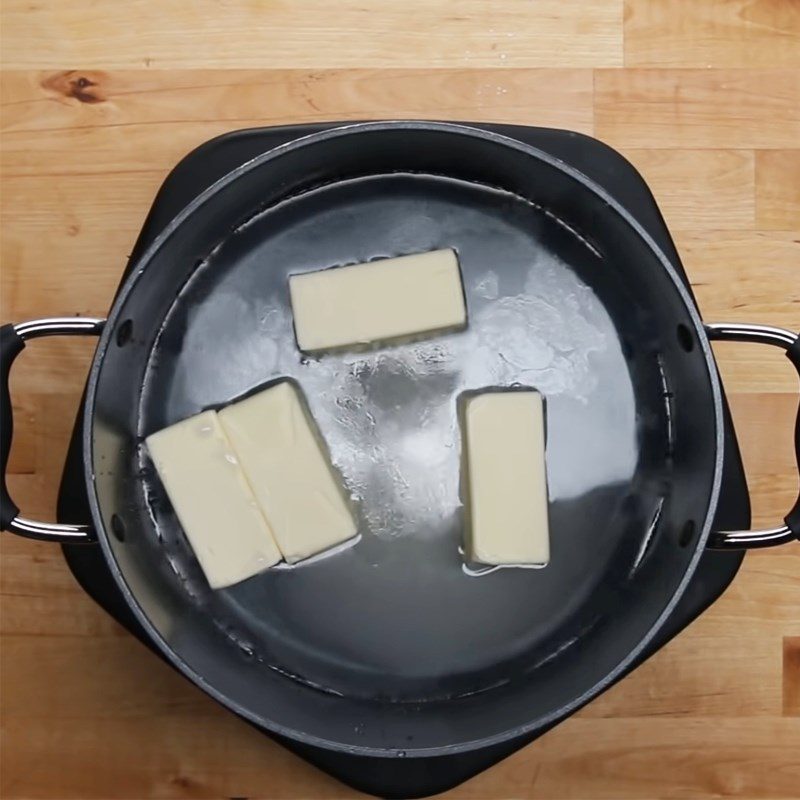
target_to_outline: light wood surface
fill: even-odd
[[[800,327],[800,5],[794,0],[493,0],[232,1],[4,0],[2,8],[2,241],[0,319],[10,322],[50,314],[105,314],[127,256],[158,185],[182,154],[214,135],[242,127],[314,120],[408,117],[505,121],[568,128],[595,135],[623,152],[647,177],[674,235],[705,317]],[[4,798],[345,798],[353,793],[256,733],[181,679],[115,624],[77,588],[57,548],[0,535],[2,740],[0,795]],[[731,588],[701,619],[627,679],[550,734],[448,795],[454,798],[800,797],[800,545],[751,554]],[[12,382],[17,425],[10,486],[29,515],[51,518],[65,447],[92,350],[90,342],[38,342],[17,362]],[[797,479],[790,443],[798,381],[783,357],[758,347],[726,346],[717,350],[749,476],[756,525],[775,524],[797,495]]]

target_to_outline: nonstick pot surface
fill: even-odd
[[[695,323],[657,259],[639,263],[615,229],[585,231],[555,208],[537,182],[548,179],[528,154],[529,192],[458,169],[410,169],[415,159],[401,156],[397,169],[347,170],[258,205],[256,180],[239,195],[240,209],[221,215],[201,245],[188,233],[167,237],[118,311],[99,373],[93,436],[96,501],[108,528],[125,534],[104,541],[121,578],[174,657],[230,704],[282,732],[355,748],[432,749],[497,736],[555,711],[601,681],[639,644],[674,597],[692,562],[710,506],[716,454],[713,394],[700,341],[685,351]],[[218,407],[285,376],[299,383],[360,516],[360,539],[342,552],[292,568],[275,568],[222,592],[209,590],[141,444],[142,437],[208,407]],[[546,396],[552,555],[548,567],[475,574],[463,566],[458,397],[466,390],[513,385],[533,386]],[[450,246],[458,251],[469,314],[468,331],[375,350],[304,357],[295,344],[286,278],[297,272]],[[188,264],[181,284],[157,270],[158,258],[183,258]],[[684,419],[678,408],[679,386],[691,376],[695,411]],[[126,380],[137,389],[122,402]],[[631,281],[634,269],[654,276]],[[380,142],[392,162],[391,143]]]

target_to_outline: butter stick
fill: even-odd
[[[547,563],[550,558],[545,453],[544,405],[542,396],[534,390],[489,391],[465,399],[462,419],[465,447],[466,489],[469,525],[467,551],[472,561],[492,565],[530,565]]]
[[[211,587],[215,589],[231,585],[250,577],[280,561],[281,554],[215,412],[207,411],[182,421],[147,437],[146,446],[182,527]]]
[[[294,385],[286,380],[249,398],[229,406],[219,412],[219,419],[235,450],[261,509],[270,525],[279,548],[287,562],[294,563],[347,540],[356,534],[357,526],[324,450],[318,433]]]
[[[299,348],[309,352],[377,342],[385,342],[402,337],[417,336],[460,327],[466,324],[466,310],[458,260],[453,249],[442,250],[289,276],[289,285],[295,330]]]

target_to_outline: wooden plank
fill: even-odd
[[[747,553],[740,571],[722,596],[697,623],[685,631],[686,636],[725,635],[736,636],[736,623],[739,636],[744,627],[758,639],[762,634],[772,642],[773,658],[780,658],[780,638],[785,635],[793,635],[800,632],[800,621],[796,613],[800,584],[797,568],[800,563],[800,555],[794,547],[767,549]],[[750,675],[741,675],[740,690],[747,692],[743,687],[750,679]],[[751,492],[751,497],[759,498]]]
[[[48,391],[42,393],[14,391],[18,381],[12,380],[12,399],[21,395],[21,403],[13,399],[14,408],[30,409],[27,414],[16,418],[13,452],[16,456],[17,444],[24,448],[20,456],[27,460],[34,456],[33,464],[27,463],[22,470],[14,469],[15,474],[38,477],[55,482],[60,478],[67,446],[79,404],[79,394],[72,395],[68,392],[60,392],[56,386],[50,386]],[[32,355],[33,349],[27,348],[15,365],[18,370],[23,358]],[[25,442],[33,435],[37,441],[31,448],[25,447]],[[44,498],[35,498],[36,503],[44,502]],[[86,373],[84,368],[84,382]]]
[[[652,190],[669,228],[673,230],[737,230],[752,228],[754,220],[754,160],[752,152],[739,150],[681,150],[633,149],[622,152],[642,174]]]
[[[781,151],[760,151],[756,153],[755,178],[756,227],[765,230],[800,230],[800,149]],[[795,266],[800,269],[800,259]]]
[[[625,0],[624,39],[625,65],[633,67],[720,67],[739,68],[746,64],[748,69],[770,67],[786,68],[800,66],[800,4],[783,0],[671,0]]]
[[[4,747],[8,766],[3,770],[1,791],[8,798],[26,786],[27,797],[92,798],[123,797],[138,798],[218,797],[285,798],[350,798],[360,796],[297,758],[221,710],[211,719],[201,717],[207,735],[198,735],[198,717],[190,713],[119,722],[112,719],[93,720],[91,724],[80,718],[32,719],[16,717],[7,720]],[[527,748],[444,796],[453,800],[483,800],[498,796],[536,799],[599,798],[706,797],[793,798],[800,772],[795,755],[800,739],[795,718],[750,718],[745,725],[734,718],[572,719]],[[187,757],[186,743],[191,742],[191,757]]]
[[[754,393],[740,394],[729,394],[729,404],[748,480],[752,505],[754,527],[771,528],[781,523],[798,496],[798,481],[793,432],[798,408],[797,390],[783,394]],[[723,382],[732,370],[729,362],[722,361],[721,366]],[[780,366],[792,372],[783,355],[778,357],[784,362]],[[756,363],[750,366],[742,365],[751,371],[757,371],[758,367]]]
[[[37,429],[37,422],[40,418],[41,410],[40,398],[24,393],[19,396],[19,400],[13,401],[14,429],[14,436],[13,449],[8,464],[8,470],[13,473],[22,475],[35,473],[40,456],[39,449],[41,442],[41,433]],[[17,388],[18,382],[14,379],[13,388]]]
[[[800,637],[796,636],[784,637],[783,644],[783,715],[791,717],[800,717]]]
[[[800,71],[791,69],[771,70],[626,69],[622,70],[597,70],[595,74],[595,134],[613,146],[628,148],[795,148],[800,138]]]
[[[727,318],[745,322],[763,322],[790,327],[797,326],[797,307],[800,303],[800,286],[796,279],[800,256],[800,232],[721,231],[708,229],[701,231],[672,231],[676,244],[704,317],[710,322]],[[784,390],[792,390],[794,383],[785,384]],[[746,387],[735,387],[744,391]]]
[[[720,231],[716,230],[686,231],[673,231],[676,244],[691,281],[703,318],[708,321],[730,321],[772,324],[793,329],[798,327],[798,307],[800,303],[800,283],[797,278],[800,261],[800,234],[791,232]],[[791,366],[779,351],[757,345],[726,344],[716,346],[715,350],[726,388],[731,392],[796,392],[797,379]]]
[[[0,632],[4,650],[7,636],[27,636],[32,641],[48,640],[57,643],[68,637],[100,637],[110,651],[116,651],[120,646],[108,640],[112,637],[129,639],[130,635],[87,596],[68,569],[59,548],[46,543],[36,543],[5,535],[0,538],[0,557],[4,565],[0,575],[0,595],[3,612],[0,616]],[[31,490],[21,487],[18,478],[12,488],[13,496],[29,515],[36,513],[40,518],[49,518],[37,510],[31,500]],[[2,658],[3,672],[13,671],[17,663],[10,650]],[[87,652],[76,653],[73,649],[70,660],[88,670]],[[57,660],[53,657],[53,672],[70,669],[64,657]],[[40,493],[53,492],[51,483],[39,481]],[[38,669],[31,671],[31,680],[35,675],[41,680],[42,671]],[[93,685],[95,680],[83,675],[87,684]]]
[[[793,392],[784,394],[744,393],[732,394],[730,400],[731,411],[735,425],[739,431],[738,440],[746,468],[754,475],[786,475],[791,479],[796,479],[792,472],[796,465],[792,436],[797,406],[797,394]]]
[[[502,66],[512,61],[519,66],[619,66],[622,62],[622,0],[593,0],[569,6],[557,0],[539,0],[535,5],[519,0],[498,0],[488,8],[483,0],[408,0],[401,4],[369,0],[330,3],[325,0],[285,0],[281,2],[229,2],[222,12],[215,0],[196,0],[189,15],[181,0],[161,0],[156,7],[146,0],[131,0],[121,5],[113,0],[40,0],[35,5],[25,0],[5,0],[1,64],[6,68],[61,68],[69,63],[91,68],[276,68],[381,67]]]
[[[713,347],[716,361],[720,371],[723,384],[728,392],[761,392],[763,397],[795,389],[797,377],[790,364],[780,350],[761,345],[737,343],[715,343]]]
[[[198,697],[198,705],[185,714],[120,721],[110,719],[87,721],[78,717],[43,719],[10,718],[4,723],[3,769],[0,775],[0,795],[34,797],[78,798],[85,800],[116,798],[174,800],[181,798],[298,798],[354,798],[357,794],[301,760],[217,706],[207,697]],[[197,716],[202,706],[208,713]],[[186,753],[190,742],[191,754]]]
[[[571,114],[585,126],[592,123],[592,71],[578,68],[549,69],[523,68],[420,69],[412,65],[403,69],[353,69],[349,70],[249,69],[172,71],[166,70],[90,70],[4,71],[0,74],[4,110],[2,130],[12,132],[51,129],[99,127],[130,127],[132,123],[242,122],[259,121],[263,124],[298,123],[321,119],[353,119],[359,116],[400,118],[411,115],[454,118],[455,112],[506,109],[509,121],[549,124],[553,114]],[[511,110],[528,115],[522,119],[510,117]],[[488,118],[486,113],[475,118]]]
[[[12,396],[22,398],[21,392],[31,392],[43,395],[48,394],[61,399],[71,409],[76,408],[87,377],[97,340],[92,337],[74,337],[70,338],[56,338],[38,342],[27,348],[15,363],[12,378]],[[58,314],[69,316],[75,314],[94,315],[95,309],[82,306],[63,308]],[[72,414],[58,420],[59,436],[66,436],[74,421]],[[33,315],[21,315],[12,311],[6,318],[19,321],[26,318],[48,316],[47,312]],[[54,442],[48,442],[40,429],[36,434],[39,439],[39,444],[46,443],[49,448]],[[63,457],[64,449],[57,452],[58,457]],[[103,309],[97,309],[101,316]]]
[[[795,796],[800,767],[794,756],[800,741],[800,732],[794,720],[778,719],[752,720],[744,725],[736,719],[654,719],[646,720],[615,720],[611,727],[596,719],[577,719],[559,728],[551,735],[513,759],[508,769],[517,768],[519,780],[534,775],[532,797],[564,798],[641,798],[657,796],[694,797],[711,795],[759,798],[790,798]],[[455,797],[480,797],[480,777],[470,789],[474,793],[455,793]],[[568,785],[564,779],[566,773],[571,776]],[[490,784],[485,783],[483,797]]]
[[[59,316],[79,313],[101,316],[105,314],[151,202],[164,175],[161,171],[118,174],[112,177],[94,173],[73,175],[59,182],[46,175],[18,176],[5,179],[0,206],[2,213],[0,251],[4,266],[0,280],[2,317],[17,320],[40,316]],[[40,353],[60,352],[62,343],[37,343],[26,352],[24,364],[31,353],[36,360]],[[63,343],[68,349],[82,348],[83,343]]]
[[[307,72],[292,70],[243,70],[174,72],[158,71],[38,73],[14,72],[3,74],[3,161],[5,174],[49,176],[93,172],[105,175],[144,171],[165,173],[186,153],[210,138],[235,129],[315,121],[408,118],[510,122],[571,129],[591,134],[593,122],[593,80],[591,71],[578,69],[442,70],[403,69]],[[81,81],[90,81],[93,86],[80,90]]]
[[[41,636],[8,634],[3,637],[9,664],[2,676],[2,714],[4,718],[45,718],[50,715],[64,718],[74,716],[90,720],[128,720],[188,713],[212,718],[216,716],[213,702],[134,638],[128,635],[119,635],[116,629],[110,635],[59,635]],[[92,681],[87,681],[81,673],[91,664]],[[42,676],[57,674],[61,677],[56,681],[42,680]],[[34,672],[25,665],[38,664]],[[70,692],[64,691],[64,684],[70,686]]]
[[[632,674],[579,713],[582,718],[687,717],[727,717],[733,704],[740,718],[775,716],[781,713],[783,699],[781,689],[783,670],[776,643],[780,641],[780,631],[772,631],[755,638],[742,639],[728,622],[729,631],[717,636],[703,629],[683,633],[654,658],[649,660]],[[742,672],[762,676],[762,681],[746,683],[741,679]],[[696,625],[700,627],[703,623],[702,618]]]

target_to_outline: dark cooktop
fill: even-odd
[[[355,789],[390,799],[428,796],[456,786],[545,733],[546,728],[512,741],[464,754],[401,760],[347,755],[305,745],[263,731],[301,757]],[[209,141],[186,156],[170,173],[158,193],[121,278],[125,276],[154,238],[193,198],[232,169],[275,146],[341,123],[327,123],[254,129],[234,132]],[[617,152],[590,137],[572,132],[522,126],[467,123],[520,140],[545,151],[579,169],[600,184],[639,220],[689,284],[673,243],[649,189],[634,168]],[[704,554],[693,579],[679,605],[639,664],[683,629],[719,597],[737,573],[744,553],[708,551]],[[68,566],[83,589],[112,616],[155,651],[122,598],[110,574],[98,545],[63,545]],[[726,433],[723,483],[715,525],[716,529],[746,529],[750,523],[750,506],[739,452],[726,404]],[[67,456],[58,502],[58,520],[73,522],[91,518],[80,463],[81,417],[79,413]]]

